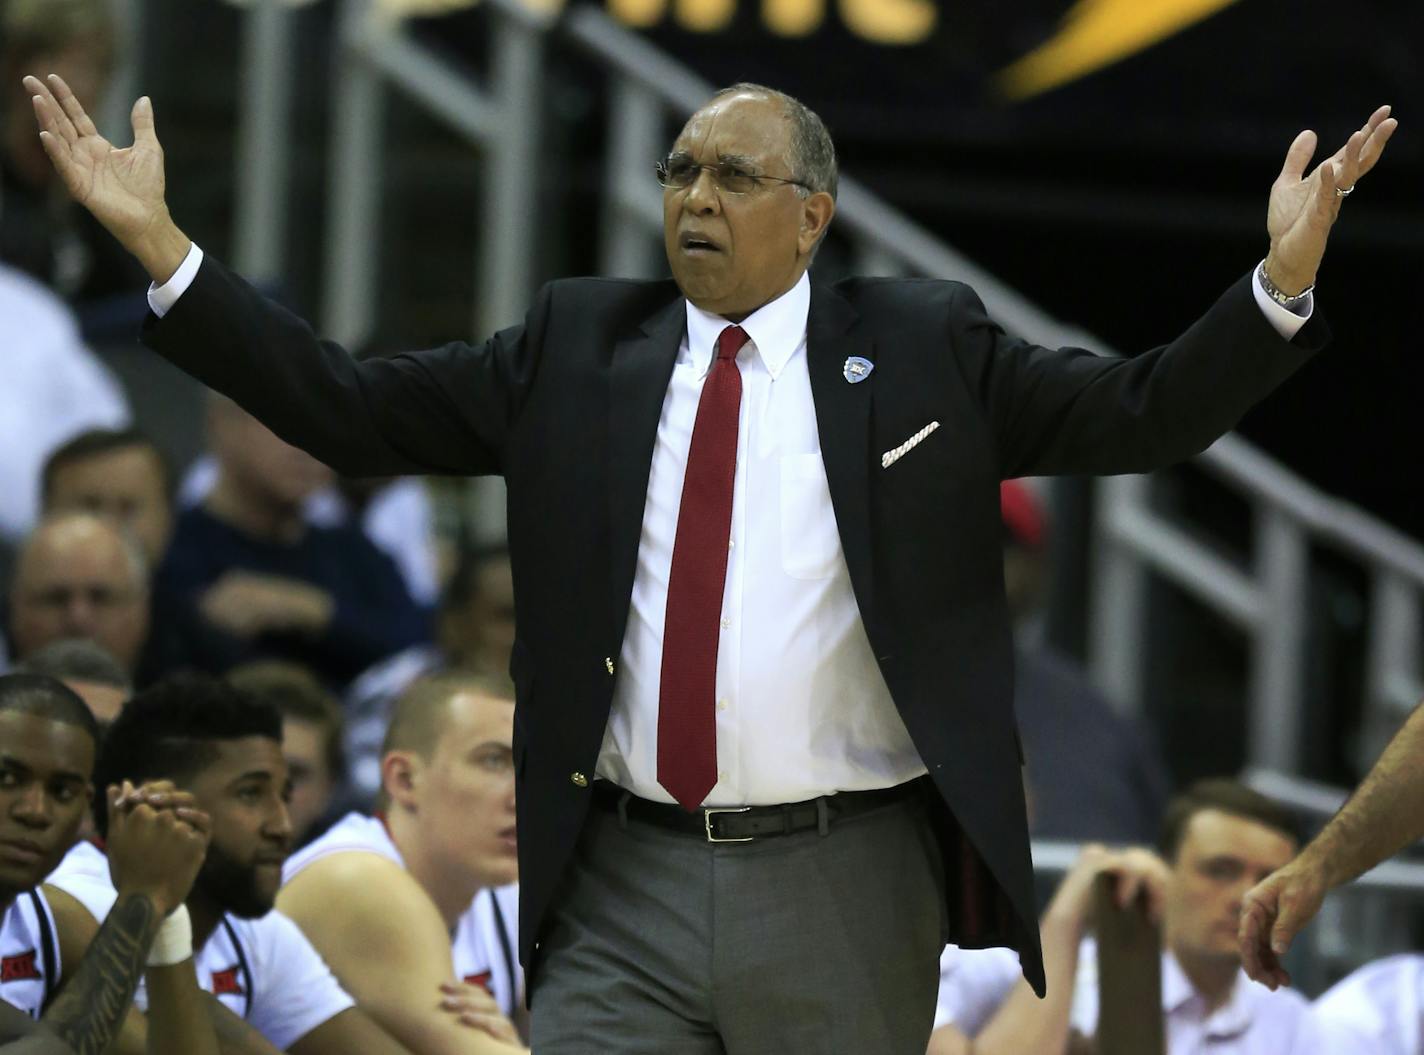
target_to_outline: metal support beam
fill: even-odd
[[[539,189],[539,133],[541,105],[542,32],[535,26],[509,17],[499,20],[493,40],[493,92],[499,112],[499,126],[488,160],[479,257],[478,295],[473,323],[476,340],[521,320],[532,294],[534,249],[537,233],[535,206]]]
[[[366,20],[375,16],[370,0],[347,0],[340,11],[339,48],[334,62],[330,172],[321,329],[324,334],[351,347],[368,337],[374,328],[380,251],[380,189],[384,164],[384,88],[378,74],[366,63],[359,46]]]
[[[1260,514],[1257,525],[1256,561],[1264,599],[1259,627],[1253,641],[1253,672],[1246,757],[1253,767],[1300,773],[1304,756],[1304,716],[1309,575],[1309,550],[1307,537],[1299,523],[1285,513],[1272,507]]]
[[[292,96],[295,74],[294,51],[294,15],[291,8],[278,0],[257,0],[243,24],[242,96],[236,153],[237,165],[234,243],[236,268],[250,279],[260,282],[277,281],[284,275],[290,173]]]

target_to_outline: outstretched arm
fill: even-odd
[[[457,343],[432,351],[356,361],[341,348],[319,340],[304,321],[267,300],[216,261],[203,256],[194,274],[185,269],[165,291],[165,306],[152,302],[164,321],[146,326],[143,340],[188,374],[236,401],[289,443],[305,450],[346,476],[387,476],[408,473],[478,474],[499,472],[503,445],[528,390],[534,367],[523,327],[503,331],[478,348]],[[163,150],[156,135],[151,101],[144,97],[133,106],[133,146],[118,149],[100,135],[80,102],[60,77],[26,78],[46,151],[70,194],[140,260],[156,283],[167,284],[188,257],[193,245],[172,220],[166,202]],[[539,328],[537,303],[529,325]]]
[[[156,135],[151,101],[147,96],[138,100],[130,113],[135,142],[128,148],[116,148],[103,137],[63,79],[52,74],[44,81],[29,75],[22,82],[31,95],[44,149],[72,197],[89,211],[142,264],[156,283],[167,282],[187,255],[191,243],[173,221],[166,206],[163,152]]]
[[[1349,801],[1297,858],[1252,889],[1243,901],[1239,938],[1245,969],[1252,978],[1273,988],[1290,982],[1280,962],[1297,933],[1317,914],[1327,891],[1351,880],[1424,835],[1424,708],[1421,704],[1404,724]]]

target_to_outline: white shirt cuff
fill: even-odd
[[[1255,299],[1266,318],[1284,339],[1291,340],[1310,318],[1313,312],[1314,302],[1313,292],[1308,294],[1293,308],[1288,308],[1280,304],[1269,296],[1262,287],[1259,277],[1260,264],[1253,270],[1251,284]]]
[[[196,275],[203,260],[203,252],[196,243],[192,243],[189,251],[180,265],[168,281],[161,286],[150,284],[147,295],[149,307],[155,316],[162,318],[169,312],[190,285]]]

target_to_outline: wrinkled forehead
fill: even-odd
[[[748,93],[740,93],[713,100],[692,115],[673,144],[672,152],[686,154],[702,164],[729,157],[758,162],[765,162],[785,158],[790,146],[790,125],[783,106],[777,99]]]

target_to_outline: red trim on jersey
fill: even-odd
[[[31,949],[27,951],[0,959],[0,983],[42,979],[42,975],[37,962],[37,949]]]

